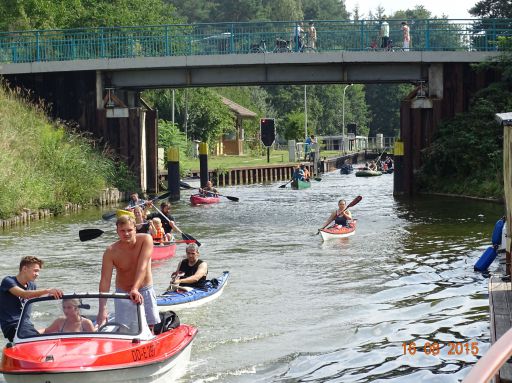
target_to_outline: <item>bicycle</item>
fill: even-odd
[[[266,42],[265,40],[261,40],[260,43],[256,44],[251,44],[250,51],[250,53],[267,53]]]
[[[292,50],[290,46],[290,42],[289,40],[285,40],[278,38],[276,40],[275,47],[273,51],[275,53],[285,53],[292,52]]]

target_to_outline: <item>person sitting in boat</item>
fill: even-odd
[[[324,224],[319,230],[321,230],[328,226],[333,220],[335,225],[343,226],[347,227],[350,220],[352,220],[352,215],[350,211],[346,210],[346,202],[343,198],[338,201],[338,209],[333,212],[328,219]]]
[[[306,166],[303,163],[300,167],[304,174],[304,181],[310,181],[310,173]]]
[[[160,218],[164,229],[166,233],[170,233],[174,230],[181,233],[181,230],[176,226],[174,217],[170,214],[170,210],[171,206],[169,202],[162,202],[160,205],[160,212],[149,214],[147,217],[148,221],[156,217]],[[151,200],[147,206],[153,206]]]
[[[19,266],[19,273],[15,276],[7,276],[1,281],[0,288],[0,326],[5,337],[12,342],[14,338],[24,303],[29,299],[47,295],[51,295],[57,299],[63,296],[63,291],[60,289],[53,288],[45,289],[37,289],[35,282],[43,266],[44,261],[34,256],[26,256],[21,259]],[[36,329],[30,324],[31,330],[36,334]]]
[[[392,161],[391,157],[387,156],[385,160],[385,164],[387,165],[387,170],[389,171],[393,170],[393,159]]]
[[[158,217],[154,217],[156,218],[152,218],[149,222],[149,233],[152,237],[155,244],[160,244],[163,242],[170,242],[172,238],[170,233],[165,233],[165,231],[163,227],[161,219]]]
[[[135,192],[130,195],[130,200],[126,209],[132,209],[138,206],[144,205],[147,202],[143,199],[140,199],[138,193]]]
[[[371,160],[368,166],[368,169],[372,171],[377,171],[377,166],[375,162],[375,161]]]
[[[197,244],[193,243],[186,246],[186,257],[179,263],[175,272],[171,274],[171,283],[168,290],[176,289],[181,287],[198,288],[204,287],[208,271],[207,264],[204,260],[199,260],[199,249]]]
[[[144,206],[142,207],[138,206],[133,209],[134,217],[135,215],[136,228],[136,232],[139,233],[148,233],[149,229],[149,221],[146,220],[147,213]]]
[[[71,299],[64,299],[62,302],[62,308],[65,315],[56,319],[55,319],[51,325],[41,331],[42,334],[59,333],[82,332],[94,332],[95,328],[91,320],[81,316],[80,311],[80,300],[75,298]]]
[[[203,188],[199,188],[199,193],[201,196],[208,197],[215,197],[219,194],[216,188],[214,188],[212,183],[211,181],[207,181],[206,186]]]
[[[300,165],[296,165],[292,176],[293,180],[299,181],[297,180],[304,181],[304,172],[301,168]]]

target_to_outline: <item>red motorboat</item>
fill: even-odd
[[[199,194],[195,194],[190,196],[190,201],[192,205],[209,204],[217,203],[221,201],[219,196],[206,196]]]
[[[170,242],[172,243],[161,243],[163,244],[154,243],[153,250],[151,257],[152,260],[155,261],[171,258],[176,254],[176,247],[177,247],[176,243]]]
[[[155,325],[155,335],[152,334],[146,322],[143,306],[134,304],[127,294],[74,294],[63,296],[62,300],[49,297],[30,299],[24,306],[14,341],[6,345],[3,351],[1,370],[7,383],[33,383],[106,382],[110,383],[147,382],[170,382],[184,374],[190,356],[192,343],[197,331],[196,327],[180,324],[174,312],[168,312],[160,316],[167,319],[163,326]],[[51,324],[66,317],[62,315],[62,307],[64,302],[76,302],[81,321],[94,320],[97,314],[99,303],[106,301],[109,314],[108,321],[94,331],[84,332],[64,332],[44,333],[52,328]]]

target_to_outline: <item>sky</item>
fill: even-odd
[[[468,19],[473,17],[466,11],[475,5],[478,0],[461,1],[453,0],[431,0],[427,1],[401,0],[345,0],[347,11],[352,12],[356,5],[359,5],[360,14],[367,16],[370,10],[374,13],[379,5],[383,7],[386,15],[394,14],[398,10],[414,9],[415,5],[422,5],[435,16],[439,17],[443,14],[447,15],[451,19]]]

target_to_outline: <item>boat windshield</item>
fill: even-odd
[[[74,294],[72,295],[64,295],[62,299],[55,299],[51,297],[38,298],[29,300],[25,303],[17,331],[17,338],[22,339],[60,334],[95,334],[106,333],[134,336],[141,333],[140,306],[132,302],[127,294],[96,294],[92,295],[86,294],[80,295]],[[107,320],[101,326],[97,325],[96,321],[100,305],[106,308]]]

